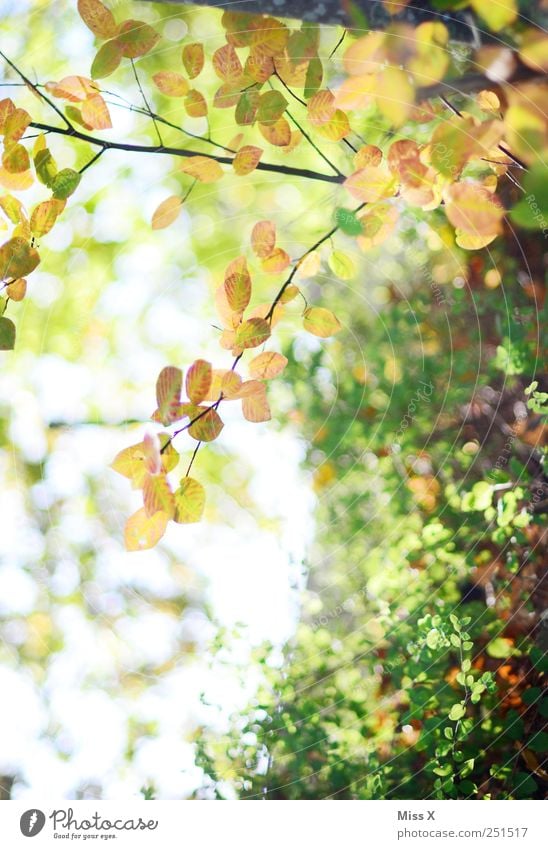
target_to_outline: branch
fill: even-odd
[[[470,93],[484,89],[493,90],[508,85],[513,85],[534,80],[540,83],[547,80],[548,75],[523,66],[518,69],[516,73],[507,80],[492,80],[487,75],[478,73],[474,74],[467,74],[461,77],[441,81],[429,86],[417,87],[417,100],[429,99],[449,94],[461,94]]]
[[[106,150],[121,150],[129,152],[169,155],[186,158],[200,155],[213,160],[221,164],[232,164],[234,158],[226,156],[219,156],[190,149],[148,145],[142,145],[111,141],[95,137],[80,131],[73,127],[61,128],[39,122],[33,122],[29,125],[40,130],[77,139],[102,148]],[[344,175],[339,176],[323,174],[312,170],[259,162],[256,169],[273,173],[305,178],[330,183],[341,184],[345,179]]]

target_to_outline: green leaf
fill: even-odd
[[[53,195],[56,199],[66,199],[71,196],[78,186],[82,176],[77,172],[69,168],[65,168],[58,172],[54,178],[51,184]]]
[[[461,719],[465,715],[466,711],[465,706],[461,703],[455,703],[451,708],[449,715],[449,719],[452,721],[457,721]]]
[[[362,225],[353,211],[345,208],[338,208],[335,213],[335,221],[340,230],[347,235],[352,236],[362,235],[363,231]]]
[[[181,479],[180,486],[174,495],[175,499],[175,510],[174,521],[178,523],[192,523],[201,521],[205,504],[205,489],[197,480],[187,477]]]
[[[340,331],[341,325],[337,318],[331,311],[321,307],[312,307],[306,309],[304,314],[303,321],[304,329],[312,334],[322,338],[327,338],[335,334]]]
[[[90,74],[93,79],[98,79],[106,77],[113,73],[119,66],[122,56],[122,50],[120,45],[114,39],[103,44],[94,58],[91,68]]]
[[[0,350],[13,350],[15,344],[16,330],[14,323],[8,318],[4,317],[0,317]]]
[[[342,251],[336,250],[329,255],[328,262],[329,266],[333,272],[339,279],[346,280],[352,279],[356,274],[356,269],[350,257]]]
[[[281,117],[287,106],[287,101],[280,91],[268,91],[260,96],[258,104],[257,119],[260,123],[267,125],[275,124],[277,120]]]

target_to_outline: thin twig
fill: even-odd
[[[138,76],[136,66],[133,58],[131,58],[131,64],[134,76],[138,87],[145,105],[147,111],[153,122],[158,138],[160,146],[163,146],[163,142],[161,134],[158,127],[157,123],[147,99]]]
[[[49,97],[39,90],[39,87],[32,82],[0,49],[0,55],[11,68],[20,76],[24,83],[26,85],[42,100],[50,106],[61,118],[64,121],[68,128],[73,128],[73,126],[62,110],[57,107],[56,104],[51,101]]]

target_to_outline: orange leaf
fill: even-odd
[[[30,114],[24,109],[17,108],[6,117],[4,124],[4,144],[5,148],[15,145],[21,138],[30,124],[31,120]]]
[[[502,219],[505,213],[504,209],[497,195],[493,194],[480,185],[472,183],[458,183],[450,185],[446,192],[446,200],[445,211],[450,222],[457,228],[474,236],[489,236],[500,232]]]
[[[252,249],[257,257],[264,258],[270,255],[274,250],[276,242],[276,232],[275,225],[270,220],[264,220],[256,223],[253,228],[251,236],[251,241]]]
[[[184,105],[188,115],[195,118],[203,117],[207,115],[208,111],[206,100],[200,92],[192,88],[185,97]]]
[[[152,516],[148,516],[144,508],[141,508],[127,520],[124,533],[124,538],[125,546],[128,551],[140,551],[154,547],[164,534],[168,523],[168,517],[164,512],[159,512]]]
[[[158,377],[156,384],[156,396],[158,408],[153,417],[155,421],[160,421],[162,424],[167,425],[181,418],[180,411],[182,380],[182,374],[181,370],[175,367],[168,366],[162,369]]]
[[[245,420],[256,423],[267,421],[271,419],[271,413],[266,395],[266,386],[258,381],[247,381],[242,388],[247,387],[251,389],[251,385],[253,384],[252,390],[245,393],[242,398],[242,410]]]
[[[98,130],[111,128],[112,124],[108,108],[104,100],[100,94],[97,93],[90,96],[82,102],[81,110],[82,118],[87,125],[94,129]]]
[[[167,198],[159,204],[152,216],[152,229],[156,230],[166,228],[176,220],[180,213],[182,206],[182,200],[177,196],[174,195]]]
[[[77,8],[81,18],[89,29],[98,37],[108,39],[115,35],[117,31],[116,23],[113,14],[98,0],[78,0]]]
[[[223,176],[223,172],[218,162],[211,158],[200,155],[190,157],[182,167],[183,171],[198,180],[204,183],[211,183],[216,181]]]
[[[202,359],[197,359],[188,369],[185,382],[187,395],[193,404],[198,404],[205,399],[208,394],[211,385],[212,375],[212,367],[210,363]]]
[[[383,168],[371,166],[366,166],[348,177],[345,181],[344,185],[353,197],[366,202],[374,202],[380,199],[394,195],[397,188],[397,184],[392,174]]]
[[[286,357],[281,354],[274,352],[263,352],[253,359],[249,365],[249,370],[252,377],[256,379],[263,380],[275,378],[282,373],[286,366],[288,361]]]
[[[4,132],[4,125],[6,120],[15,110],[15,105],[10,98],[5,98],[0,101],[0,133]]]
[[[239,58],[234,48],[231,44],[226,44],[214,52],[212,59],[212,65],[217,75],[225,82],[233,82],[241,77],[243,70]]]
[[[5,169],[10,173],[19,174],[28,170],[30,166],[30,159],[26,148],[22,144],[17,143],[4,150],[2,157],[2,163]]]
[[[204,49],[202,43],[193,43],[183,46],[182,57],[183,64],[190,79],[193,79],[200,74],[204,65]]]
[[[161,93],[167,96],[174,97],[181,97],[186,95],[190,89],[187,80],[180,74],[169,71],[160,71],[152,76],[154,83]]]
[[[284,147],[291,143],[291,130],[287,121],[284,117],[280,117],[274,124],[268,124],[268,125],[259,123],[259,130],[265,139],[275,146]]]
[[[49,232],[53,227],[58,216],[65,206],[65,202],[55,199],[51,199],[38,204],[33,211],[30,220],[30,228],[33,235],[39,237]]]
[[[246,145],[240,148],[233,161],[233,167],[236,174],[240,176],[249,174],[256,168],[263,154],[263,149],[249,145]]]
[[[357,151],[354,157],[354,164],[357,170],[362,169],[367,166],[378,166],[381,162],[383,153],[381,149],[374,145],[365,145]]]
[[[97,84],[87,78],[82,76],[70,75],[57,82],[48,82],[45,86],[46,90],[55,97],[68,100],[71,102],[80,102],[84,100],[89,96],[97,93]]]
[[[315,125],[319,125],[324,124],[332,119],[336,111],[335,102],[335,98],[332,92],[327,90],[321,90],[312,96],[308,103],[308,117],[311,123]]]

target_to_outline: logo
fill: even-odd
[[[20,819],[20,829],[23,835],[29,837],[33,837],[40,833],[44,826],[46,819],[44,813],[37,809],[30,809],[23,813]]]

